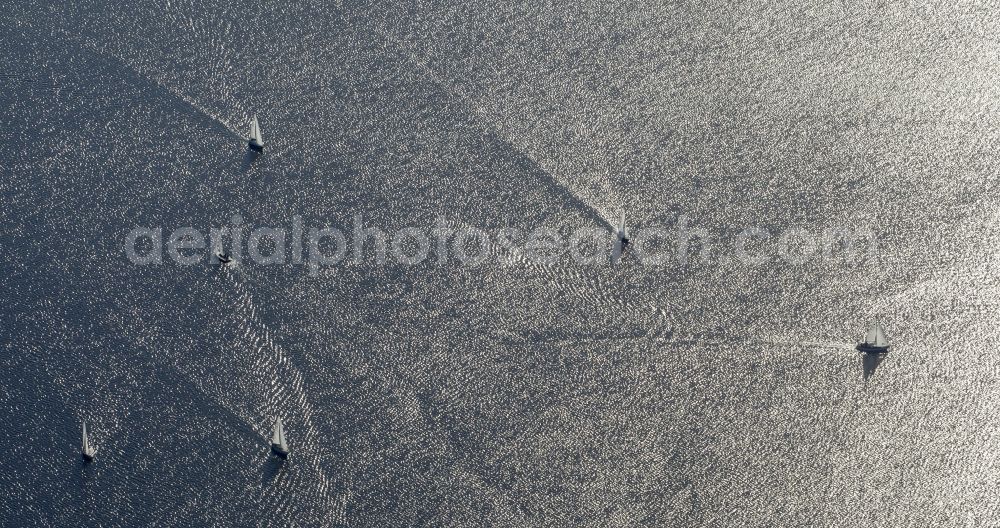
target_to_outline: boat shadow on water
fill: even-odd
[[[269,456],[267,462],[263,465],[262,480],[262,485],[267,486],[275,482],[282,473],[282,469],[284,468],[286,461],[274,456]]]
[[[240,167],[240,174],[245,174],[251,169],[254,162],[260,157],[260,153],[248,149],[244,151]]]
[[[94,463],[85,460],[81,457],[77,457],[76,467],[80,475],[81,479],[86,478],[93,472]]]
[[[94,462],[87,462],[77,455],[76,460],[76,470],[75,478],[77,487],[83,489],[89,488],[97,483],[97,469]]]
[[[861,353],[862,359],[863,379],[866,381],[873,376],[876,370],[884,360],[887,354],[885,353]]]

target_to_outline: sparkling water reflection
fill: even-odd
[[[996,175],[995,19],[987,11],[944,5],[920,9],[872,4],[484,4],[219,5],[173,0],[124,7],[105,2],[12,6],[0,21],[0,48],[9,63],[2,74],[0,281],[5,390],[0,392],[8,450],[0,480],[10,499],[0,503],[2,524],[204,524],[604,526],[670,525],[991,526],[997,514],[997,438]],[[493,262],[477,267],[343,265],[312,277],[301,266],[133,266],[126,261],[121,241],[135,226],[221,226],[237,213],[254,225],[288,225],[297,214],[309,225],[347,225],[354,213],[387,230],[430,223],[443,213],[460,224],[484,227],[605,227],[624,208],[637,224],[671,224],[680,214],[719,234],[750,226],[773,230],[851,225],[878,234],[879,249],[857,260],[749,267],[735,262],[694,262],[660,269]],[[853,346],[876,315],[885,323],[894,349],[878,362],[858,355]],[[243,127],[254,113],[267,125],[268,151],[256,161],[246,157]],[[267,439],[276,416],[286,423],[292,454],[284,463],[269,457]],[[86,419],[100,453],[91,466],[79,462],[79,423]]]

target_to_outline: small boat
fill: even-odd
[[[286,459],[289,453],[289,450],[286,441],[282,421],[279,417],[274,426],[271,441],[271,451],[277,456],[282,459]]]
[[[613,245],[611,259],[612,265],[616,264],[624,254],[631,242],[625,223],[625,214],[623,211],[620,222],[615,228],[615,241]]]
[[[87,431],[86,423],[84,421],[83,426],[81,455],[85,462],[92,462],[96,456],[97,448],[92,446],[90,443]]]
[[[248,147],[252,150],[259,153],[263,153],[264,146],[260,126],[257,117],[254,116],[250,124],[250,129],[248,141]]]
[[[881,325],[877,321],[871,325],[865,336],[864,341],[857,345],[857,350],[869,354],[879,354],[886,353],[889,349],[889,344]]]
[[[214,255],[219,265],[225,265],[229,264],[233,262],[233,258],[227,253],[221,251],[217,251]]]

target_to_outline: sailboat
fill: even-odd
[[[92,446],[90,443],[87,431],[86,422],[83,423],[82,438],[82,443],[81,454],[85,462],[90,462],[94,460],[98,448]]]
[[[864,341],[857,346],[857,350],[865,353],[874,354],[886,353],[889,349],[889,344],[881,325],[877,321],[870,326],[865,336]]]
[[[250,130],[248,142],[248,147],[255,152],[263,152],[264,146],[260,126],[257,117],[254,116],[250,124]]]
[[[219,266],[223,266],[229,264],[233,262],[233,258],[227,253],[223,252],[220,250],[215,253],[215,258]]]
[[[229,253],[225,252],[221,246],[216,246],[212,254],[213,260],[214,263],[220,266],[224,266],[233,262],[233,257]]]
[[[277,456],[282,459],[286,459],[289,453],[289,450],[286,441],[282,421],[279,417],[274,426],[271,441],[271,451]]]
[[[631,241],[625,223],[625,214],[623,211],[620,222],[615,228],[615,241],[612,250],[611,261],[612,265],[616,264],[624,254]]]

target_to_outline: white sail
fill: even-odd
[[[283,428],[283,423],[279,417],[276,421],[272,435],[271,442],[273,446],[277,446],[282,451],[288,451]]]
[[[881,326],[876,322],[876,332],[874,344],[880,347],[888,346],[888,341]]]
[[[887,339],[881,326],[877,321],[871,325],[865,337],[865,344],[878,347],[884,347],[888,345]]]
[[[251,138],[261,145],[263,145],[263,141],[261,129],[258,120],[256,116],[254,116],[253,121],[253,135],[252,133]]]
[[[611,257],[611,265],[613,266],[617,264],[622,257],[623,249],[622,241],[619,237],[614,242]]]
[[[261,129],[256,115],[254,115],[251,121],[248,142],[249,149],[259,152],[263,151],[264,146]]]
[[[280,418],[278,418],[275,423],[272,434],[271,443],[274,445],[280,445],[281,441],[281,433],[282,423]]]
[[[876,338],[877,330],[877,323],[870,326],[866,334],[864,339],[864,343],[869,345],[873,344]]]
[[[87,430],[86,424],[84,421],[83,425],[82,436],[82,441],[81,452],[88,460],[94,456],[97,452],[97,448],[91,446],[89,440],[89,436]]]

